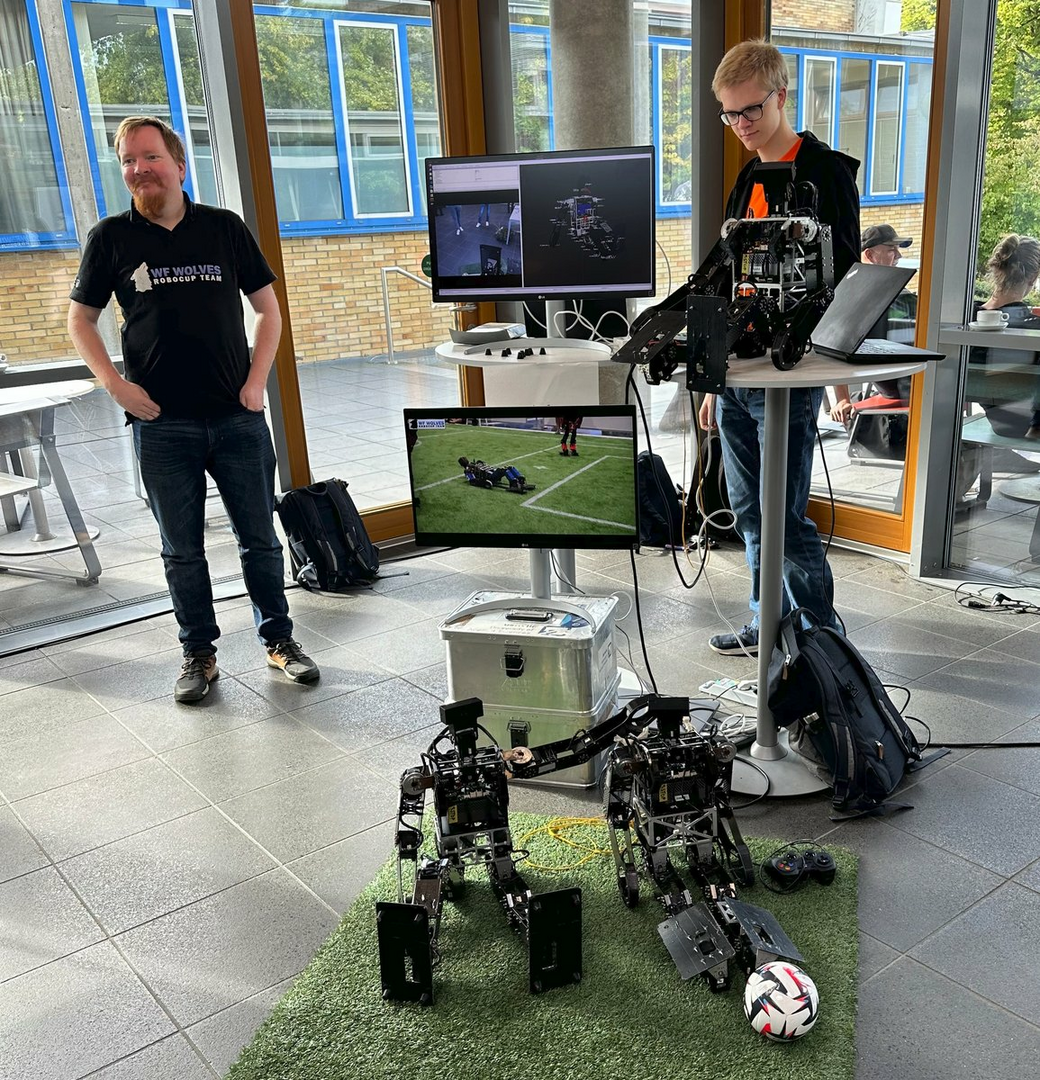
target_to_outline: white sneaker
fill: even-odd
[[[456,231],[456,236],[460,235],[463,230],[464,229],[460,226],[459,226]]]

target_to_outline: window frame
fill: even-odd
[[[57,114],[42,37],[36,0],[24,0],[23,9],[26,15],[32,52],[32,60],[36,67],[47,134],[47,143],[49,147],[62,210],[66,225],[66,229],[41,232],[22,231],[0,234],[0,252],[9,253],[38,250],[75,250],[78,244],[68,178],[57,122]]]
[[[663,163],[663,83],[662,72],[664,64],[663,51],[667,49],[690,55],[692,64],[692,43],[687,39],[650,35],[648,41],[651,52],[652,122],[652,140],[656,149],[655,204],[656,217],[689,217],[692,213],[692,183],[691,188],[691,198],[687,200],[664,201]]]

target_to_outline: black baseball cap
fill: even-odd
[[[899,237],[893,227],[887,223],[868,227],[861,232],[861,252],[869,248],[882,245],[893,244],[901,248],[908,248],[912,243],[912,238]]]

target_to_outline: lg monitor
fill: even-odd
[[[545,548],[629,549],[638,543],[635,407],[622,405],[586,407],[438,408],[404,409],[416,545]]]
[[[431,158],[426,161],[432,285],[434,302],[646,297],[655,294],[655,153],[653,145],[618,149],[559,151],[483,157]]]

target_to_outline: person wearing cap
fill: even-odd
[[[861,234],[861,262],[894,267],[898,265],[902,251],[912,244],[912,238],[900,237],[892,225],[885,223],[866,227]],[[834,403],[829,412],[831,419],[845,424],[851,417],[854,409],[848,384],[837,384],[832,387]],[[884,380],[873,385],[874,392],[881,400],[874,404],[893,404],[907,400],[908,383],[900,384],[903,380]],[[886,311],[868,333],[867,338],[887,338],[889,312]],[[898,297],[893,306],[901,304]]]

